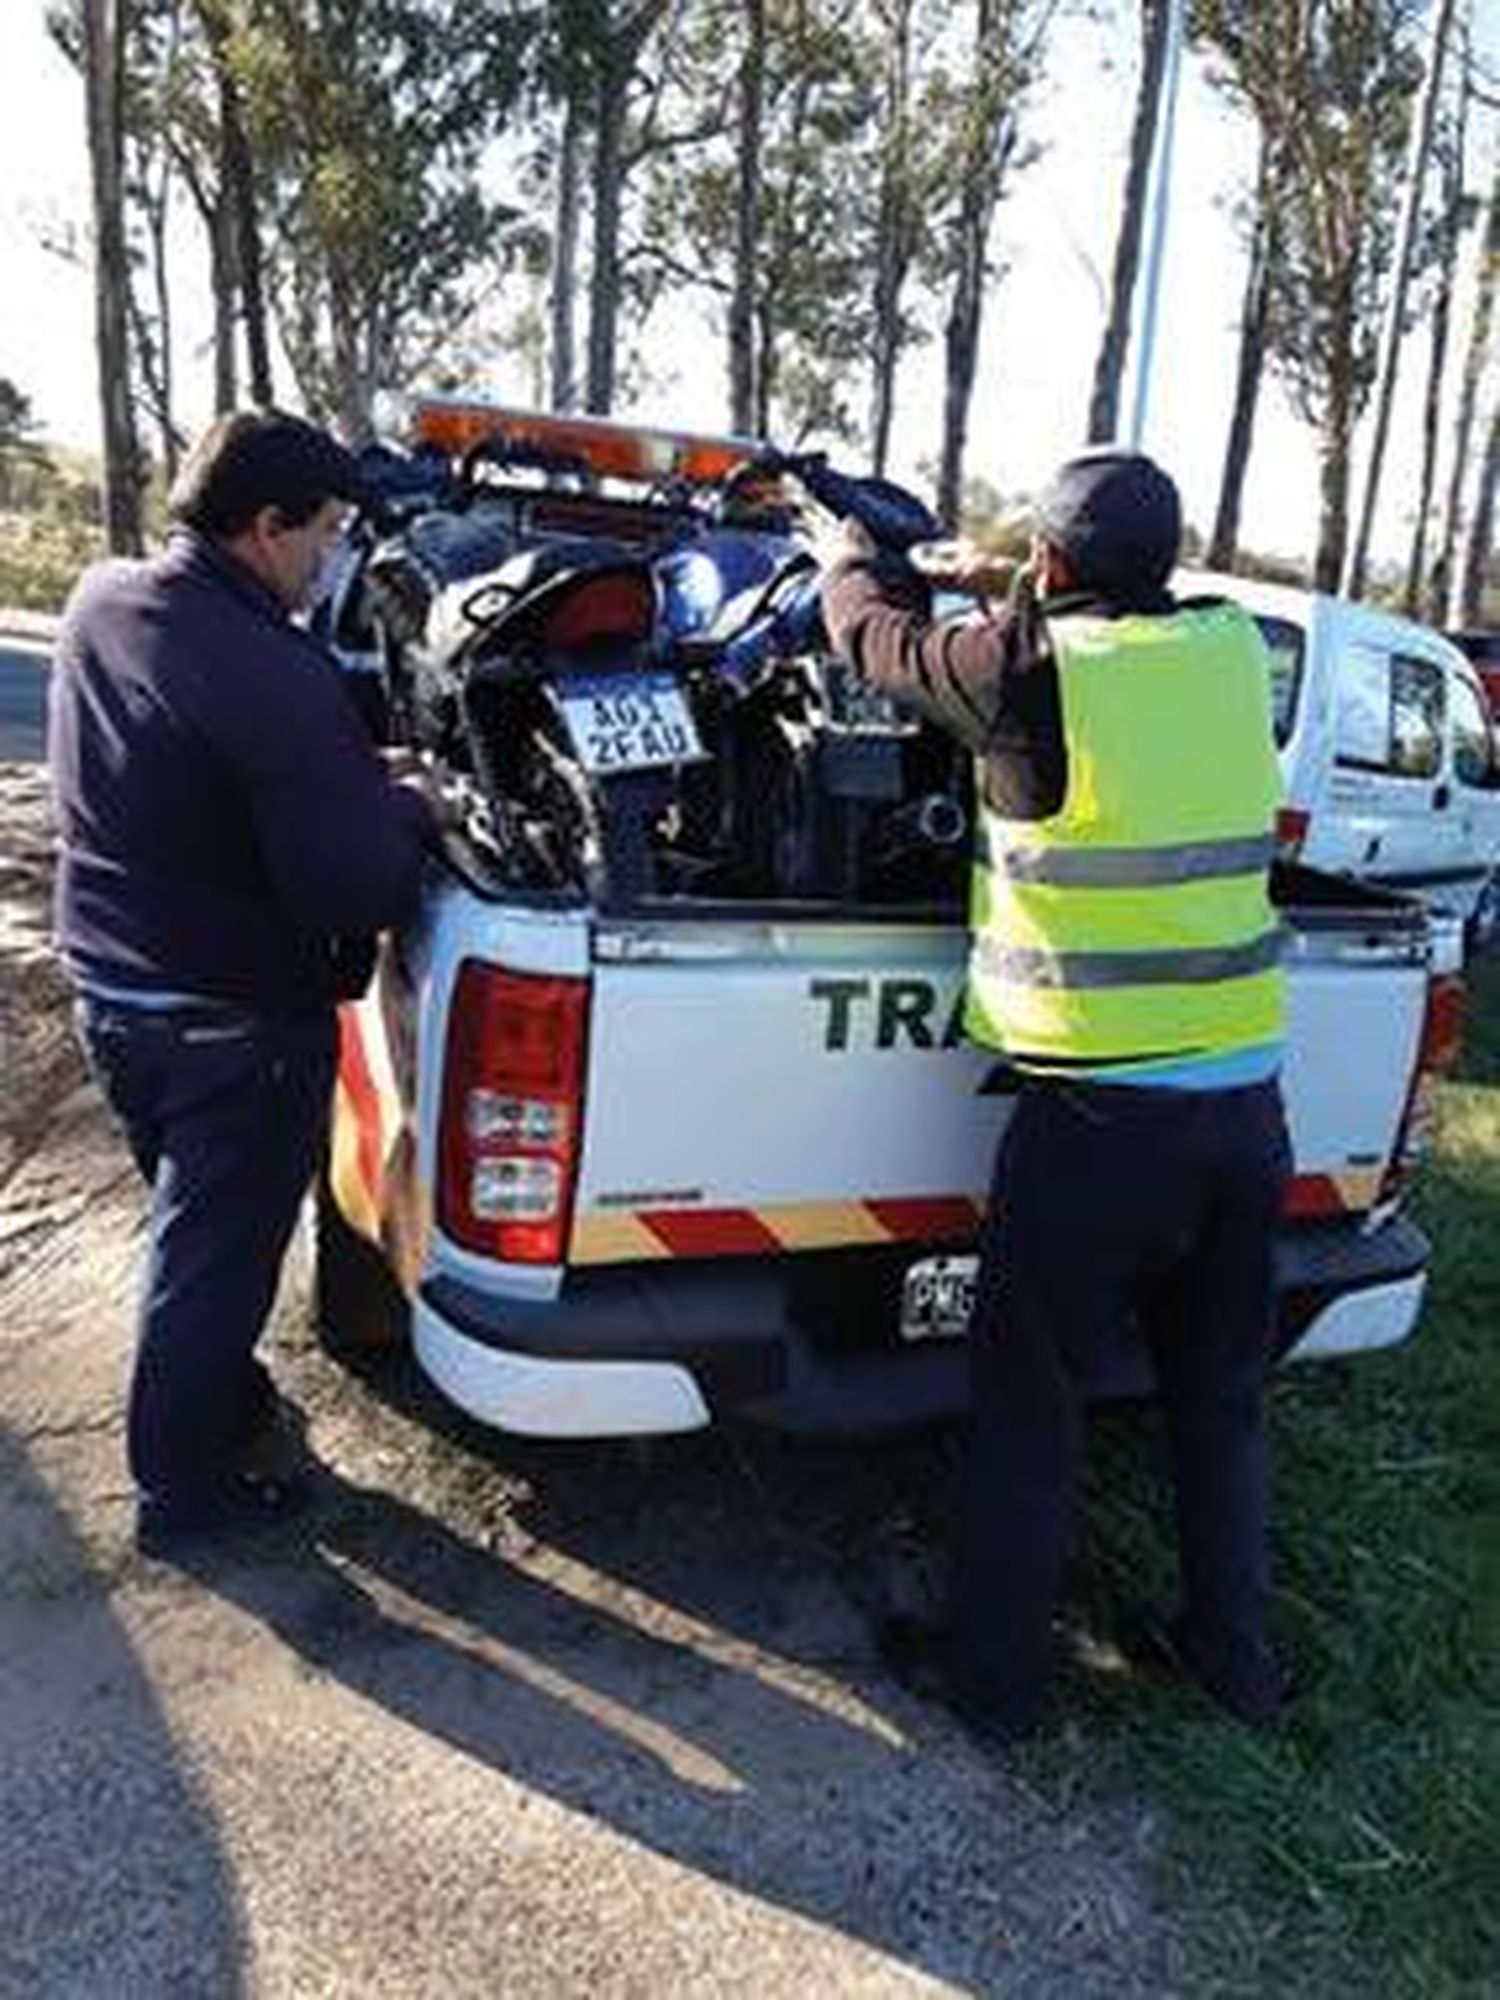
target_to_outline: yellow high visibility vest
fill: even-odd
[[[1066,796],[1058,813],[1040,822],[1005,819],[981,799],[971,901],[972,946],[964,1025],[973,1039],[1004,1051],[1021,1067],[1215,1055],[1276,1040],[1284,1030],[1279,928],[1267,889],[1280,784],[1271,721],[1269,663],[1255,623],[1236,606],[1217,604],[1164,616],[1060,617],[1049,626],[1058,665],[1067,766]]]

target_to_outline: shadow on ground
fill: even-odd
[[[153,1690],[79,1542],[15,1438],[0,1429],[0,1771],[4,1772],[0,1833],[0,1992],[40,2000],[76,2000],[85,1995],[204,1993],[232,2000],[241,1992],[242,1945],[235,1895],[213,1822],[190,1774],[183,1769]]]
[[[1078,1995],[1160,1990],[1159,1931],[1142,1888],[1152,1836],[1138,1813],[1058,1816],[1011,1761],[983,1754],[941,1719],[898,1696],[876,1670],[858,1600],[860,1571],[946,1490],[945,1449],[933,1439],[821,1448],[713,1435],[638,1453],[617,1448],[532,1448],[468,1424],[429,1393],[407,1361],[384,1361],[368,1381],[380,1399],[432,1433],[434,1480],[402,1478],[409,1499],[325,1473],[318,1508],[280,1560],[208,1551],[189,1565],[202,1584],[255,1614],[316,1670],[475,1760],[699,1873],[863,1942],[924,1973],[978,1989]]]

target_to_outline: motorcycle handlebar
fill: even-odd
[[[757,463],[769,473],[785,472],[796,478],[816,502],[838,516],[857,520],[881,546],[901,552],[941,536],[941,526],[923,501],[895,482],[873,475],[849,475],[830,465],[824,453],[785,453],[772,451]]]

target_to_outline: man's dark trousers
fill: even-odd
[[[1086,1402],[1107,1352],[1136,1324],[1149,1342],[1168,1424],[1173,1465],[1185,1629],[1197,1658],[1224,1682],[1250,1694],[1273,1669],[1266,1637],[1269,1573],[1262,1385],[1273,1325],[1273,1238],[1290,1161],[1280,1096],[1273,1082],[1217,1093],[1047,1081],[1024,1086],[999,1151],[970,1338],[972,1411],[952,1580],[955,1695],[1007,1728],[1034,1722],[1046,1673],[1050,1625],[1063,1580],[1081,1466]]]
[[[331,1014],[277,1021],[211,1005],[158,1012],[86,998],[79,1005],[83,1038],[92,1068],[122,1125],[137,1165],[151,1189],[150,1236],[128,1417],[128,1452],[131,1475],[146,1502],[172,1513],[211,1506],[215,1492],[230,1478],[270,1400],[269,1381],[252,1352],[274,1299],[280,1266],[325,1133],[335,1063],[335,1031]]]

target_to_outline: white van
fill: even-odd
[[[1287,794],[1281,825],[1284,852],[1312,867],[1420,892],[1436,907],[1473,920],[1500,863],[1500,757],[1489,705],[1473,665],[1437,631],[1362,603],[1239,577],[1183,571],[1174,584],[1180,596],[1221,595],[1241,603],[1257,618],[1275,666],[1276,727]]]

